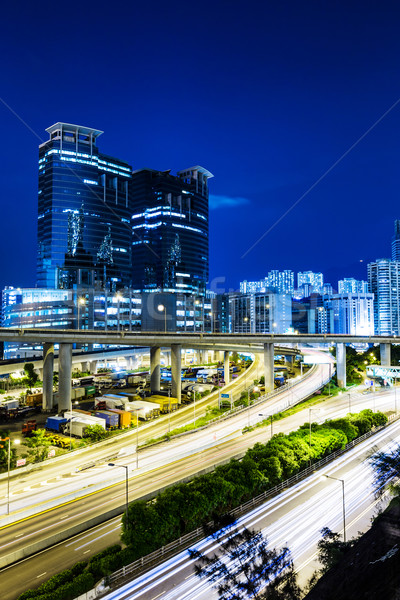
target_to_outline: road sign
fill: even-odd
[[[24,466],[26,463],[26,459],[20,459],[16,461],[16,466],[19,467]]]
[[[55,456],[55,449],[51,449],[48,453],[48,458],[50,458]]]
[[[221,398],[228,399],[230,398],[230,394],[228,393],[221,393],[220,396]]]

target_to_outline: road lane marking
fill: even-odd
[[[45,572],[41,574],[36,577],[37,578],[39,578],[45,575],[47,572]]]

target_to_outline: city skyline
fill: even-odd
[[[77,38],[76,45],[60,44],[56,35],[48,35],[46,48],[39,42],[57,19],[56,7],[47,17],[45,7],[37,9],[24,4],[25,17],[20,23],[16,7],[6,7],[6,20],[19,24],[2,37],[3,53],[7,58],[0,116],[3,133],[3,218],[5,224],[0,246],[4,259],[0,285],[34,285],[36,253],[37,181],[37,140],[45,141],[45,127],[60,120],[102,128],[106,150],[132,164],[133,168],[176,169],[182,165],[205,164],[214,175],[210,198],[210,282],[217,280],[220,287],[237,290],[241,279],[255,280],[271,269],[322,272],[329,283],[347,277],[366,279],[367,263],[391,255],[390,242],[397,213],[397,181],[399,106],[383,116],[398,99],[393,77],[399,45],[395,25],[398,9],[385,12],[379,4],[326,7],[291,3],[286,8],[256,3],[250,7],[240,4],[211,6],[209,17],[201,20],[194,9],[176,2],[167,12],[159,2],[150,8],[125,8],[126,20],[110,11],[109,19],[91,14],[91,3],[82,8],[72,7],[80,21],[96,25]],[[121,80],[121,89],[96,88],[96,81],[103,82],[105,72],[109,79]],[[298,200],[367,132],[366,136],[295,206]],[[100,52],[89,55],[90,43]],[[60,26],[67,39],[68,27]],[[31,102],[24,102],[28,90]]]

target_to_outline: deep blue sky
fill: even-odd
[[[400,186],[400,103],[243,259],[243,255],[316,180],[400,98],[400,43],[399,28],[400,6],[397,2],[339,1],[274,1],[132,2],[29,2],[25,0],[3,6],[0,30],[2,75],[0,96],[15,114],[0,102],[2,223],[0,241],[1,258],[0,285],[30,286],[35,284],[37,193],[37,135],[47,140],[45,128],[59,120],[103,129],[99,144],[101,151],[125,159],[136,168],[148,167],[174,171],[200,163],[216,176],[210,182],[212,206],[210,213],[210,279],[221,278],[218,288],[236,288],[241,279],[261,279],[270,269],[321,270],[335,287],[338,276],[366,277],[366,262],[389,255],[394,218],[400,218],[399,196]]]

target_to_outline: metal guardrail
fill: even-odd
[[[329,463],[335,460],[349,450],[385,428],[399,417],[392,416],[389,420],[387,424],[376,428],[348,443],[344,449],[340,449],[323,458],[290,478],[263,492],[249,501],[230,511],[235,517],[242,516],[252,509],[291,486],[306,478],[314,472]],[[202,527],[195,530],[184,535],[170,543],[151,553],[116,571],[107,577],[107,583],[112,586],[120,579],[141,571],[157,563],[163,559],[187,548],[205,535]]]

